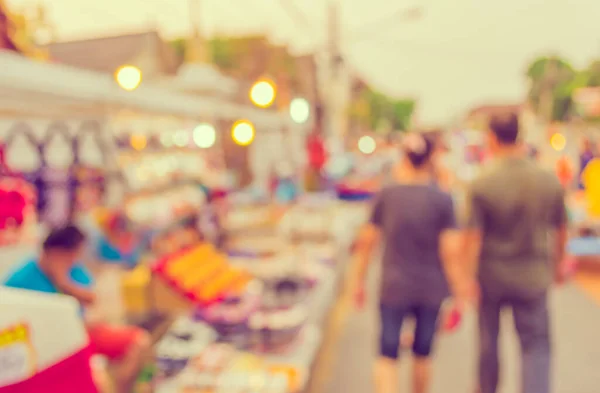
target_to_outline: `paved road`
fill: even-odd
[[[600,393],[600,308],[575,285],[569,285],[555,291],[552,298],[554,333],[555,357],[554,393]],[[322,389],[323,393],[368,393],[373,392],[370,373],[370,368],[376,347],[377,318],[374,301],[367,310],[359,312],[348,309],[345,326],[341,329],[338,344],[332,360],[332,370]],[[474,391],[475,360],[475,315],[466,315],[466,320],[460,331],[454,334],[442,336],[438,343],[434,369],[432,393],[470,393]],[[499,393],[518,393],[518,348],[512,326],[511,316],[507,313],[504,317],[501,343],[503,376],[502,388]],[[409,375],[410,365],[408,357],[399,367],[402,388],[401,393],[410,392]],[[375,289],[375,279],[370,286]]]

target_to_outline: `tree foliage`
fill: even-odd
[[[264,36],[243,36],[241,37],[213,37],[206,42],[211,62],[223,72],[239,78],[252,78],[258,76],[252,74],[264,74],[274,76],[284,74],[295,78],[297,72],[295,58],[288,53],[284,48],[271,45]],[[187,38],[179,38],[171,41],[171,45],[175,48],[177,55],[184,60],[187,47]]]
[[[380,129],[384,125],[388,125],[392,130],[401,131],[407,130],[410,126],[415,107],[415,101],[411,99],[393,99],[377,91],[367,88],[365,88],[357,99],[352,103],[350,115],[352,119],[362,126],[369,129],[374,130]]]
[[[567,121],[575,112],[573,97],[576,90],[585,87],[600,87],[600,60],[596,60],[583,70],[577,70],[566,60],[559,57],[540,57],[532,62],[525,73],[530,83],[528,99],[531,108],[540,116],[549,121]]]

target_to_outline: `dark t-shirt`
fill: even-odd
[[[454,228],[456,223],[452,199],[449,194],[432,185],[393,185],[383,189],[376,200],[371,219],[372,224],[378,226],[382,231],[384,243],[381,290],[381,303],[387,305],[429,305],[438,306],[449,294],[448,286],[441,263],[439,241],[441,231]]]
[[[481,229],[483,236],[483,241],[479,267],[479,276],[483,290],[492,295],[535,296],[546,290],[552,281],[553,273],[550,244],[552,231],[567,223],[564,191],[555,175],[543,169],[532,160],[524,158],[511,158],[492,162],[471,185],[467,198],[467,225]]]

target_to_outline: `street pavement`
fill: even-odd
[[[555,362],[554,367],[554,393],[600,393],[600,307],[575,284],[570,284],[553,291],[552,300]],[[365,310],[359,311],[352,309],[349,293],[341,301],[345,310],[345,322],[339,332],[333,358],[327,367],[332,367],[320,388],[322,393],[369,393],[374,392],[371,377],[371,367],[376,351],[378,317],[375,309],[376,301],[375,297],[377,277],[372,277],[370,284],[372,294],[370,304]],[[440,336],[437,344],[431,393],[471,393],[475,391],[476,353],[476,322],[474,313],[468,313],[459,331]],[[518,347],[510,313],[505,313],[501,340],[502,362],[502,385],[499,393],[519,393],[519,372]],[[400,393],[410,392],[410,361],[408,353],[399,365]]]

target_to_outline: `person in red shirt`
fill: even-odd
[[[566,156],[562,156],[557,162],[556,167],[556,173],[559,180],[562,185],[566,188],[572,183],[573,179],[574,171],[573,166],[570,161]]]
[[[318,189],[322,187],[323,180],[321,174],[321,172],[327,160],[327,154],[324,142],[320,135],[315,131],[308,136],[306,148],[308,155],[308,188],[314,188]]]

